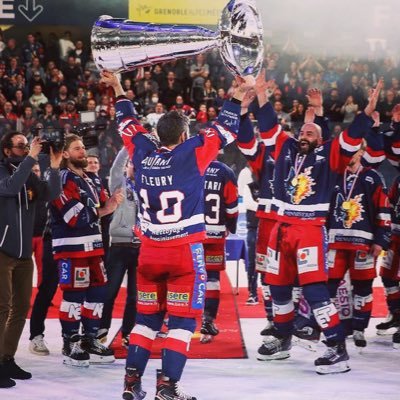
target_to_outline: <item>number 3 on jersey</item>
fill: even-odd
[[[212,212],[208,215],[205,215],[205,220],[207,224],[219,224],[220,204],[220,196],[217,194],[213,193],[209,193],[205,198],[205,202],[210,202],[211,207],[210,211]]]
[[[179,191],[174,190],[172,191],[168,191],[162,192],[159,196],[160,205],[157,208],[159,209],[156,214],[157,219],[161,223],[173,223],[177,222],[181,219],[182,215],[182,202],[184,199],[184,194]],[[147,190],[145,189],[140,189],[140,195],[143,200],[143,218],[148,221],[151,221],[150,216],[147,211],[150,207],[150,205]]]

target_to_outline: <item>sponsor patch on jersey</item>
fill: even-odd
[[[76,267],[74,271],[74,287],[77,288],[82,287],[86,287],[89,285],[90,281],[89,267]]]
[[[158,303],[158,296],[157,291],[154,291],[150,292],[138,290],[138,303],[144,305],[153,305]]]
[[[69,259],[62,259],[58,261],[59,276],[59,280],[60,284],[70,284],[72,280],[71,277],[71,260]]]
[[[354,264],[354,268],[357,270],[362,270],[369,269],[374,267],[374,257],[366,252],[364,251],[356,251],[355,261]]]
[[[207,275],[205,265],[204,249],[202,244],[192,244],[191,247],[193,266],[195,273],[195,279],[193,291],[193,295],[191,304],[191,308],[197,310],[204,308],[206,288]]]
[[[224,256],[222,255],[207,255],[206,258],[206,264],[219,265],[224,262]]]
[[[299,274],[311,272],[318,271],[318,247],[307,247],[298,249],[297,254],[297,260],[298,270]]]
[[[178,292],[168,291],[167,294],[167,301],[168,305],[169,305],[177,307],[182,307],[187,306],[189,305],[190,297],[190,293],[188,292]]]
[[[256,270],[260,272],[265,272],[267,269],[267,256],[263,254],[259,253],[256,253]]]
[[[267,253],[267,264],[266,269],[267,273],[273,274],[275,275],[279,275],[279,269],[280,253],[278,253],[273,249],[269,247],[268,246]]]

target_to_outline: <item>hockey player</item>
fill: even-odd
[[[258,219],[258,224],[256,242],[255,263],[256,275],[261,274],[262,289],[264,306],[267,320],[267,325],[260,333],[265,339],[269,336],[273,326],[272,303],[269,286],[265,281],[264,277],[266,269],[266,258],[268,241],[272,228],[275,224],[275,220],[270,208],[272,196],[272,192],[271,181],[273,177],[274,169],[274,161],[271,156],[266,153],[266,147],[265,143],[256,139],[252,123],[248,117],[248,108],[259,92],[263,97],[268,89],[268,99],[272,94],[275,83],[270,82],[268,87],[263,86],[265,71],[262,71],[258,76],[254,94],[247,96],[242,103],[242,115],[240,131],[244,133],[246,139],[253,137],[250,141],[246,140],[244,143],[241,139],[242,133],[238,136],[237,146],[240,150],[247,160],[250,168],[259,185],[257,210],[255,215]]]
[[[387,320],[381,323],[376,326],[378,334],[385,334],[394,328],[398,330],[393,335],[393,346],[396,348],[400,347],[400,262],[399,258],[400,250],[400,176],[397,176],[389,191],[389,199],[392,205],[392,237],[390,247],[385,256],[380,258],[380,275],[384,285],[389,314]],[[392,129],[385,138],[385,145],[386,155],[392,164],[399,170],[400,152],[400,104],[395,106],[392,112]]]
[[[50,209],[52,221],[52,243],[54,258],[58,262],[60,287],[63,292],[63,299],[60,306],[60,319],[64,343],[62,352],[64,357],[64,363],[71,366],[86,367],[91,363],[108,363],[114,361],[113,352],[102,345],[96,337],[100,322],[105,294],[105,286],[107,279],[102,259],[103,247],[100,229],[100,217],[112,213],[122,201],[124,196],[118,190],[108,200],[103,189],[99,191],[94,182],[95,175],[83,170],[87,166],[86,151],[80,137],[75,135],[68,135],[63,153],[62,169],[61,173],[63,190],[59,198],[50,204]],[[82,321],[84,336],[80,336],[80,327]]]
[[[263,344],[258,351],[258,358],[266,360],[289,358],[293,328],[294,308],[292,298],[292,287],[296,280],[303,288],[303,295],[310,305],[317,321],[325,335],[328,349],[324,355],[315,361],[316,373],[323,374],[349,371],[348,355],[346,350],[344,332],[340,324],[338,314],[330,299],[326,283],[326,252],[327,241],[325,224],[329,208],[330,199],[338,174],[343,173],[350,159],[359,148],[363,137],[372,125],[371,115],[375,108],[383,82],[380,81],[371,96],[365,111],[357,117],[349,129],[333,140],[322,144],[322,129],[314,123],[307,123],[302,126],[298,141],[281,130],[272,107],[266,100],[257,115],[262,139],[269,146],[273,146],[272,155],[275,161],[275,171],[272,183],[274,196],[271,202],[271,212],[275,214],[277,222],[272,230],[269,242],[266,278],[270,284],[274,308],[274,325],[276,329],[273,340]],[[241,142],[251,142],[252,138],[247,138],[241,135]]]
[[[225,244],[227,233],[236,233],[236,226],[238,215],[238,191],[236,179],[233,170],[223,163],[218,161],[213,161],[206,170],[204,191],[205,207],[206,239],[203,244],[205,257],[205,263],[207,274],[207,286],[204,311],[202,321],[202,325],[200,331],[201,335],[200,342],[205,343],[210,342],[219,332],[214,322],[218,313],[220,298],[220,271],[225,270]]]
[[[367,344],[364,335],[364,331],[367,327],[371,316],[373,296],[372,291],[373,280],[376,276],[375,263],[382,250],[387,250],[390,243],[391,210],[384,181],[378,172],[370,167],[363,167],[362,160],[367,143],[365,140],[362,147],[352,158],[343,175],[339,178],[333,194],[329,216],[327,223],[329,242],[328,265],[328,286],[331,298],[335,298],[339,285],[347,270],[349,270],[353,293],[353,314],[350,328],[353,334],[353,338],[356,346],[363,349]],[[375,159],[383,161],[376,152],[374,158],[368,157],[370,165]],[[379,114],[373,116],[379,125]]]
[[[268,139],[266,140],[257,141],[254,135],[251,122],[247,116],[248,108],[253,98],[247,95],[245,99],[242,103],[242,121],[240,129],[241,133],[238,137],[238,146],[248,161],[250,167],[258,180],[260,184],[258,207],[256,215],[259,219],[259,225],[257,233],[256,256],[256,269],[262,276],[262,286],[264,301],[264,307],[266,312],[267,324],[260,333],[264,340],[268,341],[273,329],[273,321],[272,302],[270,288],[265,278],[265,274],[267,265],[267,250],[270,234],[275,224],[275,215],[271,211],[271,204],[273,196],[273,182],[275,162],[271,154],[273,153],[274,147]],[[322,96],[321,92],[317,90],[313,90],[308,93],[309,102],[312,107],[307,110],[307,117],[312,121],[316,120],[318,124],[324,126],[323,121]],[[256,93],[258,100],[258,105],[262,108],[272,95],[276,86],[274,81],[265,82],[264,75],[262,72],[257,78]],[[301,289],[297,287],[293,291],[293,300],[298,303],[301,293]],[[326,140],[326,127],[323,131],[323,139]],[[241,137],[247,138],[243,143]],[[253,136],[251,140],[248,139]]]
[[[188,139],[188,122],[185,116],[174,111],[163,116],[156,125],[161,147],[157,147],[153,137],[141,126],[135,117],[131,102],[125,98],[120,82],[114,74],[105,71],[101,74],[103,82],[113,87],[117,97],[116,108],[122,138],[132,158],[140,203],[140,234],[142,242],[138,268],[138,312],[128,352],[123,399],[144,399],[145,393],[141,387],[141,379],[150,355],[153,342],[162,325],[165,312],[169,314],[168,331],[162,352],[162,370],[157,372],[156,400],[196,400],[193,396],[183,393],[178,385],[186,362],[189,345],[196,325],[195,317],[202,314],[204,304],[206,281],[204,254],[202,243],[205,238],[204,203],[204,177],[208,166],[215,158],[220,148],[233,141],[239,126],[240,112],[240,102],[247,90],[254,85],[254,78],[248,77],[242,81],[232,101],[227,101],[213,126]]]

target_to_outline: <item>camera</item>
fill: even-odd
[[[80,124],[75,127],[73,132],[82,138],[82,141],[86,148],[90,148],[97,147],[99,143],[97,131],[106,129],[107,126],[106,123],[99,123],[96,119],[96,113],[91,111],[79,111],[80,119]]]
[[[39,137],[41,139],[42,147],[41,153],[46,154],[50,154],[50,146],[54,152],[60,152],[63,150],[65,143],[65,135],[63,129],[49,128],[36,128],[34,134],[34,135]]]

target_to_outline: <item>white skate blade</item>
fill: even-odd
[[[318,342],[316,341],[307,340],[301,339],[297,337],[293,336],[292,343],[308,351],[315,352],[317,351],[317,346]]]
[[[63,364],[74,367],[85,368],[89,367],[89,360],[74,360],[68,357],[63,357]]]
[[[400,343],[394,343],[393,341],[393,348],[397,350],[400,349]]]
[[[263,355],[258,353],[256,357],[258,361],[265,361],[282,360],[286,359],[290,357],[290,352],[288,351],[282,351],[271,355]]]
[[[320,375],[332,374],[343,373],[350,371],[350,368],[346,360],[338,363],[330,365],[324,365],[316,366],[316,373]]]
[[[115,358],[114,355],[108,356],[102,356],[91,354],[90,353],[90,358],[89,363],[92,364],[110,364],[115,362]]]
[[[204,344],[211,343],[213,339],[213,336],[211,335],[205,334],[201,334],[200,341],[200,343]]]

